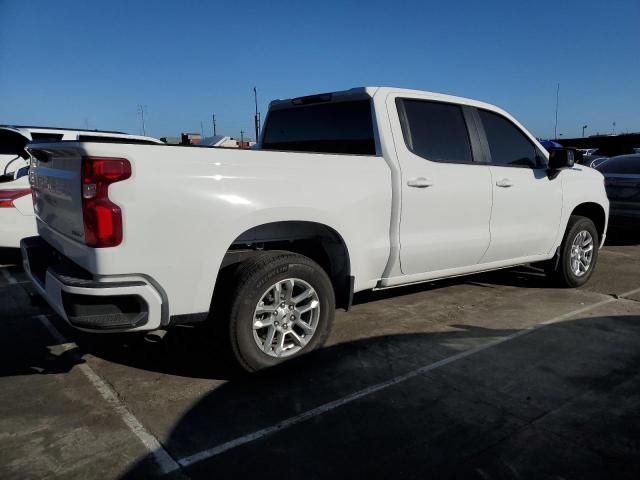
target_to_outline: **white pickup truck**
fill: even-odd
[[[24,265],[39,292],[71,325],[86,331],[134,331],[164,329],[176,324],[209,321],[228,342],[241,366],[255,371],[317,348],[327,338],[336,307],[349,308],[355,291],[387,288],[541,261],[549,275],[562,285],[574,287],[584,284],[592,274],[606,232],[609,206],[600,172],[573,163],[573,152],[566,150],[547,152],[527,130],[503,110],[478,101],[432,93],[383,87],[369,87],[271,102],[257,151],[116,143],[67,142],[32,145],[31,179],[39,234],[22,242]]]

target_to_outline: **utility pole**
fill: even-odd
[[[258,110],[257,91],[256,87],[253,88],[254,93],[255,111],[254,124],[255,122],[255,138],[256,142],[258,142],[260,130],[260,114]]]
[[[616,134],[615,133],[616,122],[614,120],[612,124],[613,128],[612,134]]]
[[[216,121],[215,114],[212,114],[213,130],[213,134],[215,137],[217,133],[216,130]]]
[[[582,135],[583,139],[585,135],[585,129],[589,126],[587,125],[583,125],[582,130]]]
[[[145,135],[146,135],[145,125],[144,114],[144,106],[140,104],[137,107],[137,111],[141,118],[142,130],[142,134]]]
[[[559,82],[557,85],[556,99],[555,118],[555,123],[554,136],[557,140],[558,136],[557,131],[558,121],[558,117],[559,97]]]
[[[241,139],[240,140],[240,148],[243,148],[244,138],[244,132],[242,129],[240,132]]]
[[[203,123],[202,121],[200,122],[201,126],[201,139],[204,139],[204,134]]]

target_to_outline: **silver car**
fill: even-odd
[[[640,154],[631,154],[612,157],[600,163],[595,168],[605,176],[605,186],[610,203],[610,224],[640,227]]]

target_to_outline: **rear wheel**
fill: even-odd
[[[301,255],[280,251],[261,253],[241,263],[228,280],[232,282],[228,298],[228,336],[235,358],[246,371],[254,371],[274,365],[308,352],[322,345],[329,334],[335,311],[335,301],[332,283],[326,273],[317,263]]]
[[[566,233],[559,251],[559,258],[547,266],[547,274],[561,285],[568,287],[578,287],[585,284],[591,276],[595,267],[598,255],[599,237],[596,227],[592,220],[586,217],[578,216],[571,216],[568,224]]]

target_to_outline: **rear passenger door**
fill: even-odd
[[[472,266],[477,264],[489,246],[489,225],[491,209],[491,178],[488,166],[477,161],[481,159],[477,134],[469,108],[454,104],[418,98],[394,98],[387,105],[391,120],[395,146],[401,172],[400,264],[403,275],[415,275],[417,281],[422,274]]]
[[[562,206],[562,180],[548,175],[546,158],[523,131],[508,118],[498,113],[482,109],[477,109],[479,130],[484,131],[485,136],[481,135],[482,142],[489,159],[493,193],[493,204],[490,227],[491,233],[491,244],[481,263],[514,260],[525,257],[546,254],[552,250],[558,232]]]

